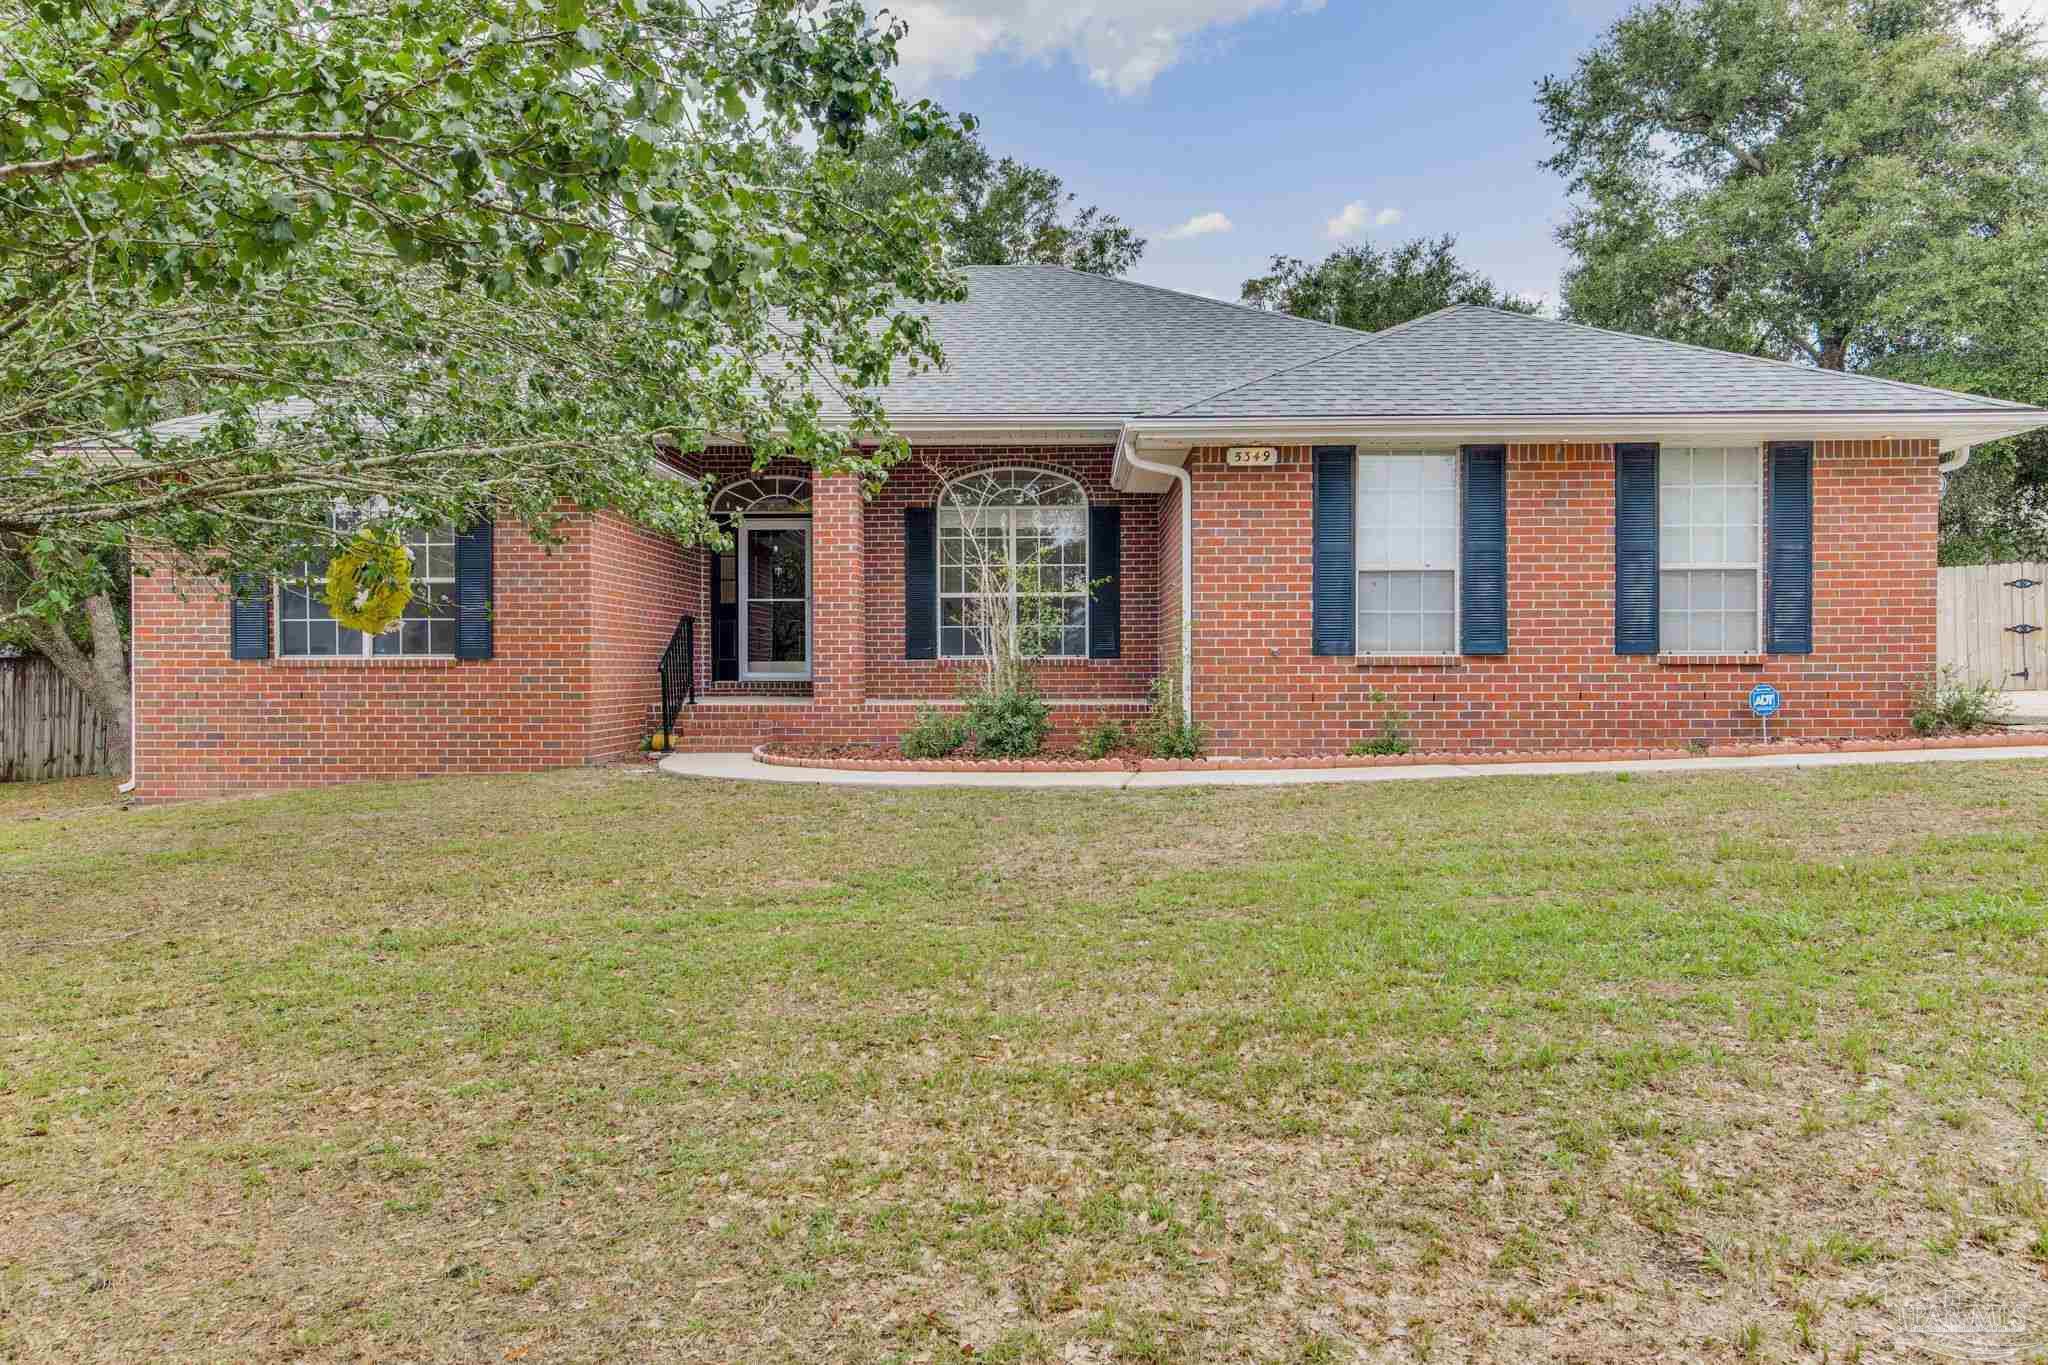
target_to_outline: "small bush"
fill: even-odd
[[[1148,716],[1140,723],[1136,737],[1138,745],[1152,756],[1165,759],[1192,759],[1202,757],[1208,736],[1204,726],[1187,718],[1181,696],[1181,664],[1177,649],[1162,661],[1162,671],[1151,684],[1151,707]]]
[[[978,755],[990,758],[1026,758],[1040,753],[1050,729],[1050,708],[1044,703],[1030,674],[1019,671],[1018,681],[1010,692],[997,692],[983,686],[965,693],[966,723],[976,739]]]
[[[1112,756],[1128,744],[1128,736],[1120,720],[1106,719],[1087,729],[1082,736],[1080,748],[1084,756],[1094,761]]]
[[[1404,710],[1390,704],[1385,694],[1375,689],[1368,695],[1371,702],[1384,706],[1378,730],[1373,734],[1352,743],[1346,750],[1352,756],[1394,756],[1408,753],[1412,747],[1403,730],[1408,715]]]
[[[905,758],[916,760],[937,759],[950,756],[966,743],[968,737],[965,718],[944,712],[933,706],[926,705],[919,708],[915,722],[903,735],[900,742],[900,751]]]
[[[1355,741],[1347,748],[1347,753],[1353,756],[1394,756],[1408,753],[1411,748],[1410,742],[1395,728],[1384,728],[1380,732],[1368,738]]]
[[[1195,759],[1201,757],[1206,748],[1207,732],[1205,727],[1176,715],[1170,720],[1148,720],[1141,729],[1140,744],[1152,756],[1164,759]]]
[[[1924,736],[1973,731],[2001,722],[2009,712],[2011,703],[1991,683],[1972,683],[1960,680],[1952,669],[1944,668],[1938,676],[1927,683],[1914,696],[1910,722],[1914,733]]]

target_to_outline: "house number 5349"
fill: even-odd
[[[1267,446],[1229,447],[1226,451],[1226,466],[1233,468],[1267,468],[1277,466],[1278,448]]]

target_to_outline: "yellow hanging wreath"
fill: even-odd
[[[345,627],[371,635],[381,634],[401,617],[412,596],[411,576],[412,558],[408,549],[387,533],[364,531],[341,553],[331,558],[323,598],[334,619]]]

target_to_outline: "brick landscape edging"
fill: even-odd
[[[1413,752],[1401,755],[1328,755],[1287,758],[1229,757],[1191,760],[1123,759],[939,760],[816,758],[774,753],[768,744],[754,747],[752,758],[766,765],[848,771],[1002,773],[1122,771],[1159,772],[1188,771],[1259,771],[1425,765],[1477,766],[1516,763],[1608,762],[1716,757],[1752,757],[1813,754],[2042,746],[2048,735],[2032,732],[1870,740],[1814,741],[1709,745],[1705,752],[1671,747],[1552,750],[1498,750],[1474,752]]]

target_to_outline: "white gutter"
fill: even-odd
[[[1182,497],[1180,546],[1181,560],[1181,693],[1184,722],[1193,723],[1192,691],[1192,658],[1194,650],[1192,591],[1192,482],[1187,470],[1179,465],[1147,461],[1136,454],[1127,438],[1119,437],[1118,457],[1137,469],[1171,478],[1180,484]]]
[[[1969,463],[1975,448],[1973,445],[1963,445],[1953,457],[1938,464],[1937,469],[1943,475],[1951,474],[1960,471]]]
[[[1976,412],[1887,412],[1855,413],[1801,412],[1579,414],[1186,418],[1180,417],[1134,418],[1124,425],[1127,434],[1144,441],[1197,444],[1242,440],[1300,443],[1321,439],[1506,440],[1670,440],[1682,437],[1733,439],[1934,439],[1947,452],[2048,426],[2048,411],[2019,408]]]

